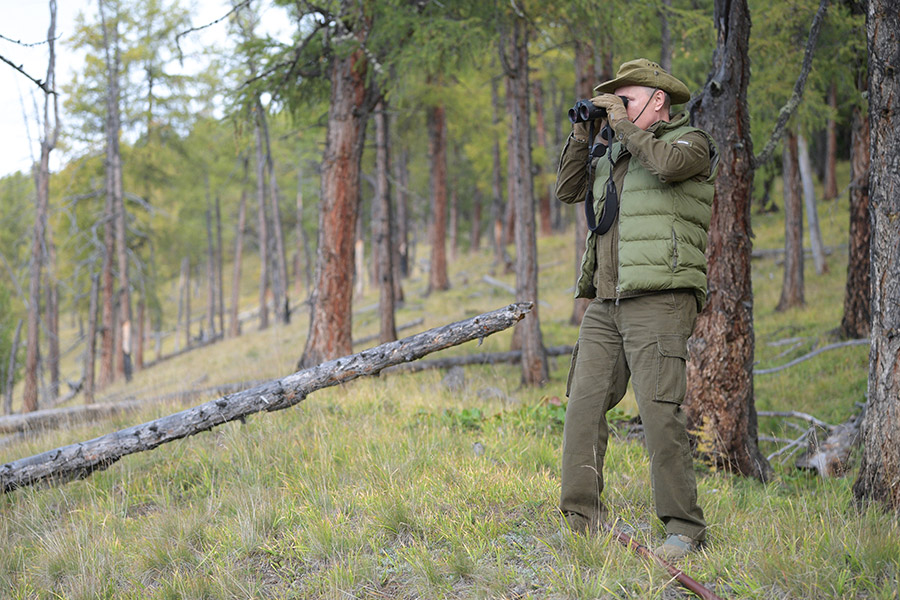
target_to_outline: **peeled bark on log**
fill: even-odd
[[[4,464],[0,469],[0,483],[3,493],[44,481],[62,482],[89,477],[94,471],[103,470],[126,455],[153,449],[165,443],[194,435],[230,421],[241,419],[256,412],[281,410],[302,402],[309,393],[327,387],[344,383],[362,376],[378,374],[385,368],[414,360],[433,352],[492,334],[510,327],[523,318],[532,309],[529,303],[520,303],[373,348],[356,354],[335,359],[239,393],[222,397],[180,412],[87,441],[66,446]]]

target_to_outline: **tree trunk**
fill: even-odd
[[[753,153],[746,96],[750,73],[748,55],[750,16],[746,0],[715,0],[715,21],[717,29],[717,43],[708,80],[701,94],[690,107],[694,121],[718,140],[720,159],[707,251],[709,292],[708,303],[699,316],[689,345],[690,358],[687,367],[687,395],[683,407],[688,419],[688,429],[714,445],[711,456],[718,464],[741,474],[767,480],[773,471],[758,447],[756,411],[754,401],[752,366],[754,361],[753,302],[751,278],[751,209],[753,181]]]
[[[356,233],[354,245],[354,273],[356,280],[355,295],[360,297],[364,294],[365,290],[366,271],[365,264],[365,234],[362,220],[358,219],[356,227]]]
[[[473,190],[472,203],[471,231],[470,240],[470,252],[479,252],[481,243],[481,225],[482,203],[482,193],[477,187]]]
[[[106,108],[107,112],[105,160],[107,204],[111,206],[111,216],[115,221],[113,229],[115,240],[114,249],[117,261],[119,287],[115,292],[115,301],[112,297],[112,288],[108,299],[104,288],[104,311],[107,303],[118,302],[117,320],[120,325],[130,323],[132,316],[131,310],[126,221],[124,198],[122,166],[119,138],[121,131],[120,100],[120,67],[121,63],[118,26],[119,17],[117,6],[112,25],[107,24],[102,0],[99,4],[103,30],[103,36],[107,82]],[[112,380],[112,365],[115,361],[115,373],[130,382],[131,377],[130,358],[126,354],[122,344],[125,336],[111,328],[110,337],[116,340],[113,350],[115,358],[109,355],[109,370],[104,374],[105,365],[101,364],[101,381],[104,386]],[[111,327],[116,319],[111,313],[109,318],[104,317],[104,328]]]
[[[871,307],[870,282],[870,224],[869,203],[870,138],[869,120],[858,106],[853,111],[851,127],[850,197],[849,253],[843,315],[839,331],[840,338],[855,339],[868,337],[870,331]],[[864,76],[860,75],[860,87],[865,90],[866,84]]]
[[[799,169],[797,136],[791,131],[785,134],[783,156],[784,191],[785,247],[785,255],[782,292],[776,311],[784,311],[794,307],[805,305],[804,288],[803,219],[803,205]]]
[[[853,487],[854,496],[860,505],[876,502],[895,514],[900,514],[900,334],[900,247],[900,193],[900,169],[896,168],[900,160],[900,69],[886,57],[896,57],[900,42],[900,21],[897,17],[896,2],[892,0],[869,0],[866,19],[869,63],[869,83],[868,87],[871,169],[869,179],[872,233],[871,240],[872,283],[871,325],[867,408],[862,427],[862,458],[858,477]]]
[[[507,126],[507,201],[505,207],[503,233],[502,239],[504,250],[506,246],[515,242],[516,198],[519,193],[517,186],[518,182],[515,171],[517,167],[515,151],[517,140],[511,122],[515,108],[514,103],[514,93],[511,80],[508,75],[505,81],[505,96],[506,112],[509,119]],[[513,262],[506,257],[506,272],[512,272],[514,268]]]
[[[50,397],[55,400],[59,397],[60,379],[59,313],[59,297],[56,265],[57,261],[56,249],[51,228],[48,221],[46,232],[47,255],[46,300],[45,313],[47,328],[47,361],[50,374]]]
[[[11,348],[6,374],[4,396],[4,414],[8,415],[12,414],[12,397],[15,380],[15,376],[17,364],[17,356],[23,322],[20,318],[17,324]]]
[[[455,261],[458,253],[459,213],[459,207],[458,184],[455,184],[450,191],[449,221],[450,239],[450,256],[451,260]]]
[[[512,198],[515,203],[516,287],[516,300],[520,303],[531,302],[534,306],[532,312],[516,326],[522,343],[522,384],[527,385],[542,385],[548,381],[548,365],[543,343],[538,307],[538,280],[534,190],[532,174],[529,97],[531,92],[528,80],[529,57],[528,50],[528,25],[526,19],[515,19],[510,46],[515,71],[507,74],[513,109],[511,113],[511,130],[514,134],[515,145],[509,148],[510,156],[514,156],[513,171],[516,195]]]
[[[798,147],[799,171],[802,183],[804,200],[807,216],[807,223],[816,274],[821,275],[828,272],[828,268],[821,231],[819,224],[818,213],[814,187],[812,167],[810,161],[808,146],[804,137],[799,133],[797,139]]]
[[[334,57],[331,69],[331,94],[325,151],[323,157],[315,283],[311,296],[311,314],[306,346],[299,362],[299,367],[308,367],[352,352],[351,319],[353,249],[359,200],[360,164],[365,138],[365,125],[370,108],[366,85],[367,70],[363,49],[358,49],[344,58]]]
[[[243,166],[244,174],[238,213],[238,221],[235,234],[235,245],[233,265],[233,279],[231,301],[230,337],[236,337],[240,335],[239,303],[240,299],[240,286],[242,266],[243,243],[246,223],[247,185],[248,181],[249,159],[245,156],[243,160]]]
[[[85,374],[84,391],[84,400],[85,404],[92,404],[94,401],[95,385],[95,356],[98,309],[99,283],[99,278],[97,274],[93,274],[91,278],[91,286],[89,306],[88,327],[86,342],[86,347],[83,370]]]
[[[185,307],[184,332],[184,336],[185,348],[190,348],[192,344],[191,333],[191,284],[190,259],[186,256],[182,261],[180,282],[183,282],[184,303]]]
[[[104,470],[124,456],[153,449],[163,444],[203,432],[230,421],[241,420],[254,413],[286,409],[303,401],[308,394],[323,388],[342,384],[363,376],[374,375],[391,366],[415,360],[430,353],[486,336],[509,327],[522,318],[531,307],[525,305],[512,305],[501,309],[348,356],[341,357],[250,389],[225,396],[175,414],[99,437],[7,463],[0,467],[0,487],[3,493],[49,480],[59,483],[84,478],[97,471]]]
[[[57,142],[59,129],[58,124],[57,96],[53,95],[53,124],[51,128],[50,108],[51,94],[44,92],[43,133],[41,141],[41,156],[36,178],[35,221],[29,275],[29,294],[28,298],[26,366],[23,406],[25,413],[38,409],[38,367],[40,359],[39,341],[40,337],[40,283],[45,259],[44,250],[48,238],[49,208],[49,157]],[[49,90],[55,87],[56,0],[50,0],[50,23],[47,34],[49,56],[46,82]],[[57,346],[57,370],[58,368],[58,344]],[[51,281],[50,285],[55,287],[55,281]]]
[[[224,315],[224,300],[223,251],[222,234],[221,205],[220,198],[216,194],[215,201],[216,235],[216,250],[215,254],[216,264],[216,284],[217,306],[219,325],[219,332],[223,338],[225,334]]]
[[[290,305],[288,295],[288,288],[286,256],[279,202],[279,195],[267,121],[261,102],[257,99],[257,112],[261,126],[265,148],[271,218],[271,228],[274,246],[269,254],[272,259],[271,274],[272,290],[275,318],[279,323],[286,324],[290,323]]]
[[[137,327],[135,354],[135,366],[138,371],[144,369],[144,349],[146,322],[145,300],[143,294],[137,305],[138,310]]]
[[[662,0],[662,6],[659,11],[661,40],[660,57],[660,66],[666,71],[672,73],[672,47],[671,32],[669,24],[669,12],[672,6],[672,0]]]
[[[207,206],[205,213],[207,240],[207,324],[208,331],[202,337],[202,341],[206,341],[215,338],[215,300],[216,296],[215,289],[215,255],[212,228],[212,213],[208,177],[207,178],[206,200]]]
[[[395,278],[399,284],[400,278],[407,278],[410,272],[409,257],[409,237],[408,232],[409,220],[407,204],[408,192],[408,151],[405,147],[394,160],[393,165],[396,180],[398,184],[394,187],[395,192],[396,214],[397,214],[396,223],[397,266],[399,267],[400,277]]]
[[[446,243],[447,217],[447,177],[445,117],[444,107],[440,103],[428,109],[429,153],[431,165],[430,180],[432,213],[431,236],[431,255],[429,276],[428,293],[450,289],[450,284],[447,272]]]
[[[535,179],[539,182],[538,186],[539,194],[540,233],[543,238],[552,235],[553,228],[551,214],[551,201],[549,187],[543,183],[545,169],[543,164],[538,164],[535,170],[536,175]],[[534,81],[532,85],[532,96],[534,100],[536,142],[542,156],[548,155],[546,128],[544,114],[544,102],[543,87],[541,81]]]
[[[834,200],[838,195],[836,172],[837,136],[837,126],[834,118],[828,118],[826,125],[825,174],[823,200]],[[837,86],[833,81],[829,89],[828,102],[833,114],[837,114]]]
[[[508,262],[503,237],[503,221],[504,207],[502,189],[501,156],[498,130],[499,126],[499,110],[492,111],[493,141],[492,153],[493,163],[492,192],[491,217],[492,227],[492,239],[495,253],[494,266],[497,267]],[[499,106],[499,99],[497,78],[491,80],[492,106]]]
[[[268,228],[268,221],[265,198],[265,164],[263,152],[262,130],[259,117],[254,121],[255,135],[256,173],[257,218],[258,228],[258,239],[260,262],[259,297],[259,321],[258,330],[264,330],[269,326],[268,296],[270,277],[269,271],[270,261]],[[255,110],[259,110],[258,105]]]
[[[397,339],[395,320],[395,314],[393,249],[394,245],[391,234],[392,211],[391,206],[389,135],[387,108],[383,97],[375,107],[375,141],[376,145],[375,172],[376,177],[375,194],[373,201],[372,246],[379,290],[380,336],[380,343],[387,343]]]
[[[307,289],[311,288],[312,282],[312,260],[308,237],[304,225],[304,204],[302,190],[303,176],[301,167],[298,161],[298,177],[296,203],[296,225],[295,230],[297,247],[296,252],[297,258],[298,256],[295,276],[296,280],[296,292],[299,298],[301,281],[304,281]],[[301,280],[299,263],[302,256],[304,277]]]

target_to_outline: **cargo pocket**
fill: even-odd
[[[578,351],[579,347],[577,341],[574,346],[572,354],[570,363],[570,367],[567,379],[566,390],[566,397],[568,398],[570,395],[571,387],[573,379],[576,366]]]
[[[658,362],[655,400],[680,404],[684,401],[686,390],[686,361],[688,356],[686,344],[687,338],[678,334],[657,335],[658,357]]]

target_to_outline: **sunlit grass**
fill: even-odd
[[[442,386],[440,371],[372,378],[317,392],[292,410],[262,414],[122,460],[86,480],[59,486],[20,490],[0,497],[0,598],[681,598],[664,572],[633,555],[606,536],[556,540],[561,426],[546,398],[563,398],[568,357],[551,360],[551,379],[543,389],[520,388],[518,368],[504,365],[467,368],[465,388],[455,393]],[[853,473],[828,481],[792,469],[790,461],[775,464],[776,478],[767,485],[698,467],[699,498],[710,522],[709,545],[682,565],[689,574],[730,598],[895,598],[900,568],[900,525],[874,507],[860,512],[852,501]],[[292,371],[306,339],[307,317],[300,309],[290,325],[259,332],[248,322],[244,335],[163,363],[103,392],[151,397],[182,389],[282,376]],[[753,261],[758,368],[779,365],[831,341],[830,332],[840,321],[847,251],[839,249],[829,259],[830,273],[818,277],[806,263],[806,307],[775,313],[782,268],[772,259]],[[851,414],[866,392],[867,347],[834,350],[781,372],[754,379],[758,408],[803,410],[837,424]],[[488,252],[460,257],[452,267],[450,291],[423,296],[426,281],[419,271],[405,285],[408,302],[398,312],[398,324],[424,317],[421,330],[502,306],[514,299],[506,292],[481,280],[493,267]],[[613,438],[607,455],[605,500],[612,514],[635,527],[637,540],[651,546],[660,542],[664,531],[653,515],[648,459],[642,445]],[[578,331],[571,323],[572,231],[539,241],[542,326],[546,345],[572,344]],[[182,409],[182,405],[160,400],[141,411],[99,423],[31,436],[0,448],[0,460],[13,460]],[[846,201],[822,207],[826,245],[846,244]],[[354,335],[360,337],[376,331],[373,289],[355,302]],[[757,248],[779,246],[779,215],[754,218]],[[507,350],[512,332],[504,332],[444,353]],[[761,419],[761,432],[788,436],[777,420]],[[512,285],[514,277],[495,270],[493,276]],[[255,292],[248,286],[245,306],[253,306]],[[797,344],[770,345],[788,338],[801,338]]]

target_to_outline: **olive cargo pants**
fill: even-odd
[[[644,429],[647,449],[650,457],[652,490],[657,515],[664,523],[667,533],[686,535],[698,540],[704,539],[706,525],[698,503],[691,452],[681,405],[686,393],[686,342],[692,332],[697,313],[696,298],[689,290],[657,293],[619,300],[592,300],[584,316],[572,361],[567,389],[569,400],[565,420],[562,460],[561,511],[573,529],[595,528],[606,515],[600,496],[603,489],[603,465],[608,439],[607,412],[621,401],[631,378]]]

